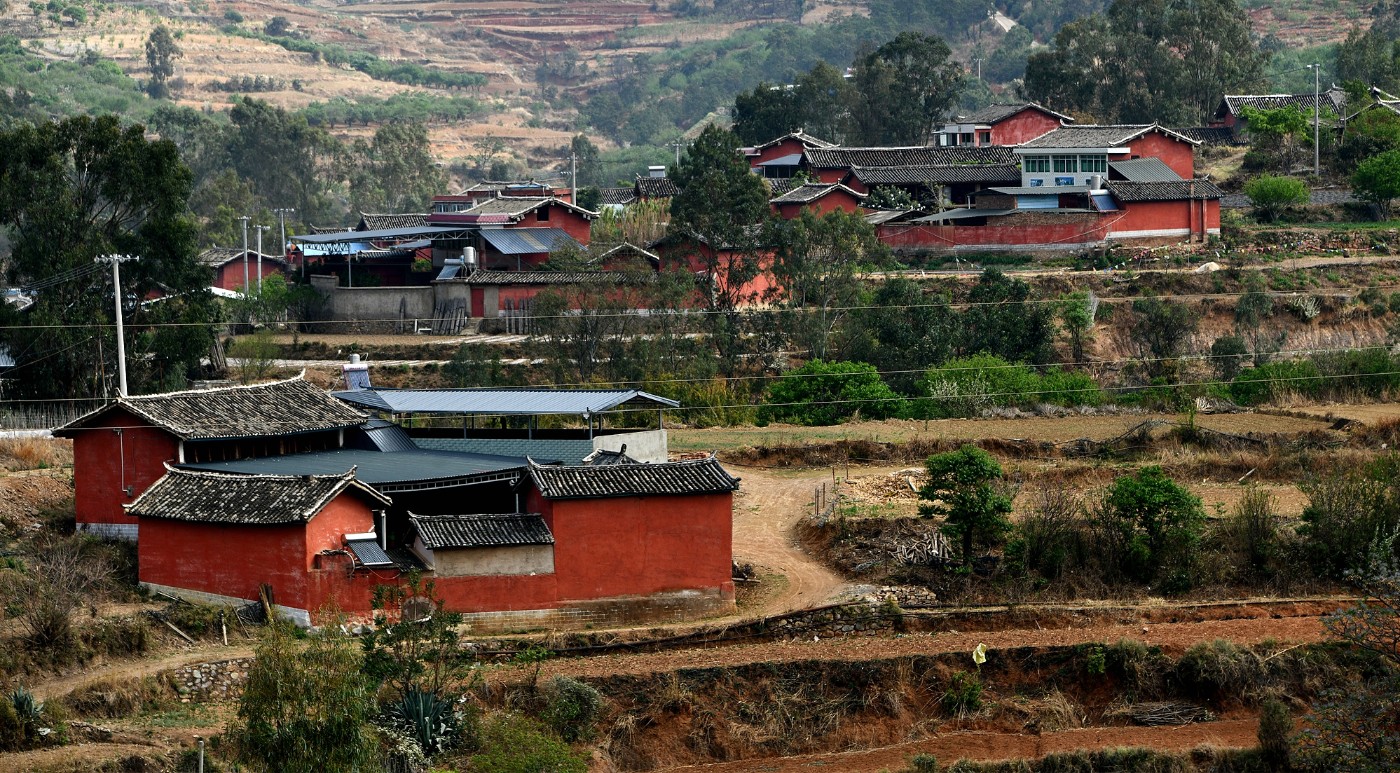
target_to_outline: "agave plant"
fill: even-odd
[[[409,688],[399,701],[391,706],[389,711],[396,719],[409,728],[426,754],[435,754],[448,747],[458,731],[458,720],[453,702],[433,692]]]
[[[9,699],[18,717],[23,724],[27,736],[34,734],[40,722],[44,704],[36,700],[32,693],[22,687],[18,687],[9,695]]]

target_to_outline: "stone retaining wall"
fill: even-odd
[[[168,672],[171,681],[184,703],[207,700],[233,700],[241,696],[254,658],[241,658],[186,666]]]

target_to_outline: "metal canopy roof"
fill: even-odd
[[[638,390],[554,390],[532,389],[367,389],[333,392],[334,396],[354,405],[369,409],[399,414],[426,413],[502,415],[589,415],[610,410],[627,403],[642,404],[652,408],[679,407],[679,402]]]
[[[943,212],[915,219],[911,222],[924,223],[932,223],[984,217],[997,217],[1011,214],[1019,211],[1014,209],[969,209],[965,208],[948,210]]]
[[[578,247],[582,246],[564,231],[556,228],[512,228],[508,229],[486,229],[481,231],[482,238],[496,250],[507,255],[544,253],[552,252],[562,247],[571,246]]]
[[[759,163],[758,166],[795,166],[800,165],[803,157],[801,153],[796,153],[783,156],[763,162]]]
[[[1108,165],[1111,170],[1122,175],[1125,180],[1133,182],[1178,182],[1184,179],[1159,158],[1155,157],[1146,157],[1136,159],[1117,161],[1109,161]]]
[[[415,226],[363,231],[348,231],[288,237],[294,241],[305,244],[327,244],[351,242],[363,242],[369,240],[436,236],[466,230],[459,226]]]
[[[526,465],[526,460],[519,457],[423,450],[385,453],[377,451],[354,449],[342,449],[330,451],[228,461],[179,465],[183,468],[241,474],[318,475],[343,474],[354,465],[356,479],[381,491],[391,491],[404,484],[467,478],[516,470]]]

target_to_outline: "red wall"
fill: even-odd
[[[764,149],[756,156],[750,157],[749,161],[752,168],[758,168],[759,164],[786,156],[795,154],[800,155],[804,153],[806,145],[796,138],[789,138],[777,144]]]
[[[130,503],[165,473],[164,462],[177,462],[179,442],[174,436],[163,430],[147,426],[149,422],[121,409],[114,409],[93,427],[76,431],[74,439],[74,477],[76,521],[80,523],[121,524],[137,524],[137,519],[127,516],[121,506]],[[122,491],[123,477],[126,485],[133,487],[129,497]],[[119,437],[112,428],[123,428]]]
[[[1123,217],[1114,223],[1113,232],[1156,231],[1174,229],[1190,229],[1190,235],[1199,236],[1220,229],[1220,212],[1218,200],[1201,201],[1136,202],[1124,204]]]
[[[244,283],[243,262],[240,258],[218,267],[215,271],[213,286],[227,290],[240,291]],[[264,259],[262,263],[262,278],[265,279],[270,276],[284,274],[281,264]],[[248,282],[256,287],[259,274],[257,262],[255,256],[248,261]]]
[[[313,611],[322,606],[324,588],[313,589],[310,574],[315,554],[323,550],[343,548],[342,534],[370,532],[374,527],[369,504],[354,495],[344,493],[333,500],[306,524],[263,526],[198,523],[151,518],[141,520],[138,547],[139,580],[146,582],[256,601],[261,583],[272,585],[276,604]]]
[[[812,170],[821,182],[830,183],[841,183],[850,173],[849,168],[827,168]]]
[[[1129,143],[1131,157],[1158,157],[1184,179],[1191,179],[1194,175],[1194,147],[1190,144],[1167,136],[1156,131],[1153,131]]]
[[[1066,247],[1103,240],[1113,216],[1106,214],[1080,220],[1056,224],[990,226],[939,226],[912,224],[894,224],[877,226],[877,237],[892,249],[950,249],[960,246],[982,246],[1049,245],[1062,244]]]
[[[804,208],[811,209],[818,215],[824,215],[833,211],[858,212],[861,205],[859,199],[845,191],[837,189],[808,204],[799,204],[795,203],[776,205],[772,206],[782,219],[791,219],[799,217]]]
[[[590,221],[581,214],[558,204],[552,204],[535,209],[527,214],[519,222],[506,226],[510,228],[523,228],[546,227],[562,229],[582,245],[588,245],[590,238]],[[538,216],[543,210],[549,210],[549,220],[540,220]]]
[[[746,305],[762,302],[764,297],[776,284],[772,273],[773,257],[771,253],[759,254],[760,271],[754,278],[739,288],[737,294],[740,298],[740,305]],[[662,260],[675,259],[684,261],[689,271],[698,274],[708,272],[707,256],[714,253],[708,245],[699,245],[698,252],[693,245],[686,243],[678,243],[666,248]],[[717,260],[721,267],[728,265],[728,261],[736,259],[732,251],[722,250]]]
[[[1061,126],[1060,120],[1034,108],[1028,108],[996,124],[991,127],[991,144],[1003,146],[1018,145],[1045,134]]]
[[[528,498],[529,510],[542,513],[555,538],[555,569],[560,600],[581,600],[691,589],[719,589],[726,598],[732,597],[732,495],[728,493],[677,497],[637,497],[546,501],[533,489]]]

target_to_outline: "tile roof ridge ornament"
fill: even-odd
[[[301,381],[305,381],[305,371],[304,367],[296,376],[254,384],[237,384],[199,389],[190,389],[140,395],[118,396],[114,401],[118,403],[126,403],[137,400],[147,400],[151,398],[161,398],[179,395],[194,394],[205,394],[213,392],[221,392],[262,388]]]

